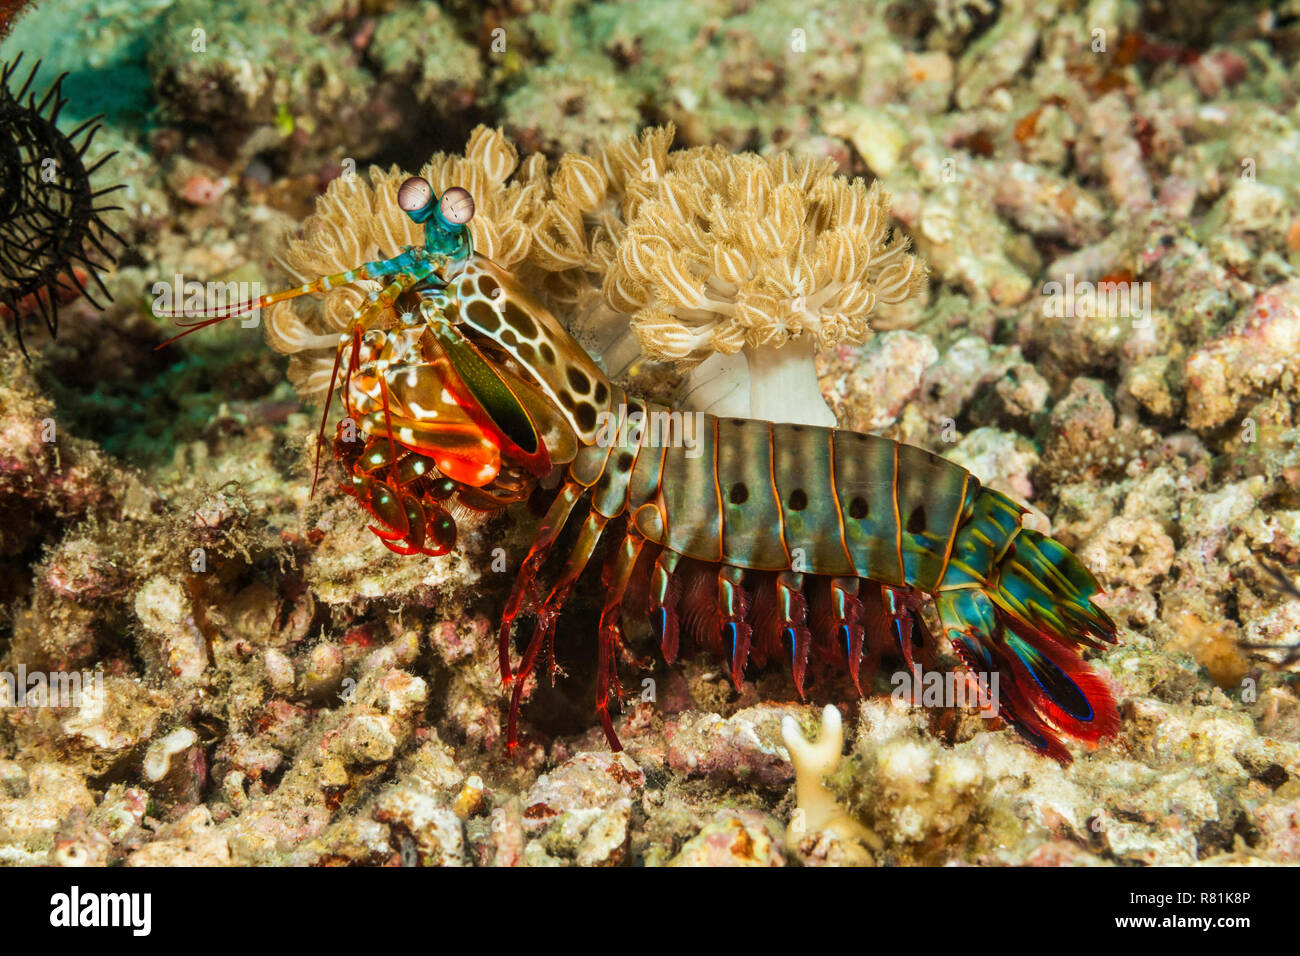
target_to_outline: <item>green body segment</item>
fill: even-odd
[[[656,501],[663,476],[663,470],[667,446],[656,447],[652,446],[638,447],[634,465],[628,484],[627,506],[630,513],[635,514],[642,505]],[[652,410],[657,408],[652,405]]]
[[[571,469],[573,479],[593,489],[593,508],[607,519],[628,512],[641,535],[681,556],[749,570],[792,571],[839,577],[858,577],[929,592],[985,586],[1019,533],[1021,509],[1003,495],[982,487],[968,471],[924,450],[875,436],[825,428],[701,415],[690,442],[668,440],[681,433],[650,427],[625,429],[624,439],[582,449]],[[1044,599],[1059,582],[1037,585],[1027,575],[1010,596],[1029,615],[1049,619],[1052,609]],[[670,412],[662,406],[624,398],[622,418],[640,415],[645,423]],[[1080,593],[1085,582],[1071,584]]]
[[[881,437],[844,431],[835,431],[836,489],[841,508],[845,542],[858,575],[893,586],[906,585],[899,543],[899,512],[895,485],[899,444]]]
[[[969,488],[972,498],[979,488],[978,480],[963,469],[925,450],[900,443],[897,460],[899,517],[901,526],[900,539],[904,576],[909,584],[927,592],[937,591],[944,575],[956,532],[961,523]]]
[[[662,543],[680,554],[713,562],[721,561],[723,531],[720,496],[717,474],[719,450],[717,420],[714,416],[704,416],[705,423],[696,436],[697,444],[689,456],[685,447],[668,447],[665,451],[662,481],[660,491],[661,510],[666,537]]]
[[[834,430],[801,425],[767,424],[772,436],[773,456],[773,477],[781,502],[785,542],[790,561],[784,568],[800,572],[836,575],[856,573],[844,540],[844,532],[838,508],[833,469],[833,444]]]
[[[717,421],[719,447],[726,450],[718,457],[717,478],[723,505],[723,558],[728,564],[769,569],[784,569],[788,560],[782,533],[781,498],[770,476],[774,474],[771,427],[765,421],[725,418]]]

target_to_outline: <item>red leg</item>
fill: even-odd
[[[593,510],[587,516],[574,549],[568,558],[554,587],[540,606],[532,610],[536,620],[533,633],[527,646],[521,666],[513,678],[517,683],[512,694],[508,723],[507,745],[512,752],[517,745],[517,718],[522,699],[522,684],[534,668],[541,649],[551,639],[555,625],[564,604],[590,558],[608,519]]]
[[[622,747],[614,731],[609,712],[609,692],[612,686],[617,696],[622,696],[617,674],[617,663],[614,653],[621,643],[621,608],[628,583],[645,540],[634,532],[624,537],[606,581],[606,598],[600,619],[597,679],[597,713],[612,751],[621,751]]]
[[[751,627],[744,621],[749,609],[749,600],[742,585],[744,570],[723,564],[719,569],[717,578],[718,598],[718,608],[721,619],[720,625],[723,653],[730,652],[731,676],[735,689],[740,693],[745,665],[748,658],[751,635]]]
[[[837,639],[845,651],[850,676],[860,696],[862,692],[859,679],[860,667],[863,653],[864,629],[862,622],[864,614],[863,603],[857,598],[859,582],[857,578],[838,577],[831,580],[831,598],[833,619]]]
[[[402,500],[402,493],[385,482],[374,481],[368,478],[362,480],[357,497],[358,502],[370,513],[382,523],[383,527],[371,525],[370,530],[378,537],[386,541],[403,541],[410,531],[408,515]]]
[[[679,622],[677,612],[677,602],[680,591],[680,586],[673,575],[680,558],[679,553],[663,548],[656,558],[652,572],[649,615],[651,624],[666,662],[672,664],[677,656],[679,636]]]
[[[913,618],[906,599],[908,593],[901,589],[880,585],[883,612],[889,624],[890,634],[903,657],[909,670],[914,667],[912,638]]]
[[[811,631],[806,627],[807,603],[802,593],[803,575],[797,572],[786,571],[779,573],[777,581],[777,605],[782,624],[782,639],[790,644],[793,677],[800,699],[804,697],[804,682],[811,643]]]
[[[532,612],[540,604],[536,589],[536,577],[550,549],[569,516],[576,502],[586,488],[574,482],[566,482],[553,502],[542,521],[540,529],[518,573],[514,587],[506,605],[498,635],[499,663],[503,682],[509,686],[512,679],[509,644],[513,621],[522,610]]]
[[[317,438],[317,444],[314,464],[312,488],[309,494],[313,497],[319,476],[320,462],[320,452],[325,439],[325,432],[329,416],[330,406],[340,366],[343,349],[341,341],[337,348],[326,398],[324,403],[320,425]]]

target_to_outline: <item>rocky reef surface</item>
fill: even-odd
[[[30,363],[8,347],[0,361],[0,671],[99,674],[80,707],[0,706],[0,860],[11,864],[620,865],[1300,863],[1300,595],[1294,583],[1300,552],[1300,17],[1253,4],[994,0],[592,3],[580,0],[421,4],[401,0],[189,3],[72,1],[37,5],[0,49],[44,56],[47,71],[70,69],[68,119],[106,112],[99,147],[120,151],[100,175],[127,185],[112,223],[130,245],[106,280],[115,302],[101,313],[83,300],[65,305],[59,338],[29,336]],[[1121,641],[1088,659],[1115,687],[1123,719],[1119,737],[1061,767],[969,708],[916,706],[891,696],[886,673],[865,701],[845,682],[823,681],[801,703],[785,670],[753,672],[737,694],[719,661],[703,655],[669,668],[640,640],[649,670],[625,673],[620,754],[610,753],[592,715],[597,585],[582,587],[558,629],[563,680],[538,682],[523,709],[520,753],[506,757],[495,623],[536,525],[524,508],[462,529],[458,552],[439,560],[395,556],[365,529],[369,519],[327,479],[310,495],[317,408],[299,397],[258,329],[218,328],[155,352],[170,330],[153,312],[154,284],[174,277],[283,286],[299,281],[278,263],[325,185],[374,163],[416,171],[438,150],[460,153],[478,123],[500,127],[531,173],[670,121],[676,143],[826,161],[891,193],[893,222],[930,269],[927,291],[879,311],[878,334],[816,355],[823,398],[842,424],[935,450],[1021,501],[1098,575]],[[584,299],[551,290],[561,319]]]

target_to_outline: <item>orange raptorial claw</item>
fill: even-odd
[[[400,555],[407,556],[420,553],[420,549],[411,547],[405,547],[398,544],[393,541],[380,536],[381,542],[390,550]],[[374,531],[373,526],[370,530]]]
[[[444,477],[434,481],[426,494],[431,499],[436,502],[444,501],[457,491],[457,484],[452,480]]]
[[[428,512],[424,517],[425,523],[424,533],[433,541],[435,548],[425,548],[424,553],[434,556],[439,556],[450,552],[455,546],[457,535],[457,529],[454,519],[448,511],[436,502],[426,501]]]
[[[438,468],[442,473],[453,480],[472,487],[480,487],[491,482],[499,473],[501,464],[500,451],[495,446],[486,443],[475,453],[468,453],[463,456],[457,456],[436,452],[433,457]]]
[[[378,483],[373,486],[367,503],[368,509],[377,519],[397,533],[396,535],[381,535],[395,540],[405,538],[410,530],[406,512],[403,506],[401,492],[385,484]]]
[[[388,443],[372,438],[366,442],[359,465],[362,470],[368,473],[376,472],[392,463],[392,450]]]
[[[426,517],[420,502],[410,495],[402,494],[401,499],[406,516],[409,529],[406,538],[414,552],[422,551],[426,534]]]
[[[426,475],[432,475],[433,471],[428,460],[425,456],[413,453],[404,455],[398,463],[393,476],[399,486],[405,486]]]
[[[355,498],[364,505],[370,495],[373,484],[373,479],[367,476],[353,474],[342,483],[342,490]]]

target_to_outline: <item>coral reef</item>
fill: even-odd
[[[1300,420],[1298,24],[1227,3],[1047,2],[726,2],[470,4],[314,1],[283,10],[244,0],[212,4],[73,0],[36,5],[0,46],[0,60],[28,51],[64,82],[66,128],[105,112],[103,182],[125,184],[107,221],[130,249],[102,278],[113,302],[63,301],[58,340],[32,336],[32,360],[0,355],[0,672],[85,677],[68,706],[0,705],[0,862],[23,865],[1036,865],[1300,863]],[[892,695],[888,667],[863,701],[845,681],[819,675],[804,703],[779,667],[752,674],[736,689],[716,656],[651,667],[628,684],[615,724],[627,751],[612,755],[589,715],[599,588],[584,580],[556,634],[561,680],[529,679],[519,752],[508,759],[494,626],[536,527],[526,508],[462,525],[456,554],[425,560],[388,553],[328,472],[310,494],[317,408],[337,338],[366,286],[267,309],[265,331],[231,325],[155,353],[172,330],[150,310],[159,281],[261,282],[265,292],[393,253],[420,234],[392,200],[406,170],[475,195],[474,245],[521,277],[620,381],[660,399],[705,387],[699,404],[751,397],[750,355],[797,357],[819,387],[795,403],[780,385],[781,417],[825,416],[945,455],[1020,501],[1100,578],[1121,641],[1089,655],[1120,701],[1120,737],[1064,766],[1033,755],[1002,725],[965,706],[922,706]],[[650,635],[630,621],[628,654],[652,659]],[[785,301],[806,276],[804,310]]]

